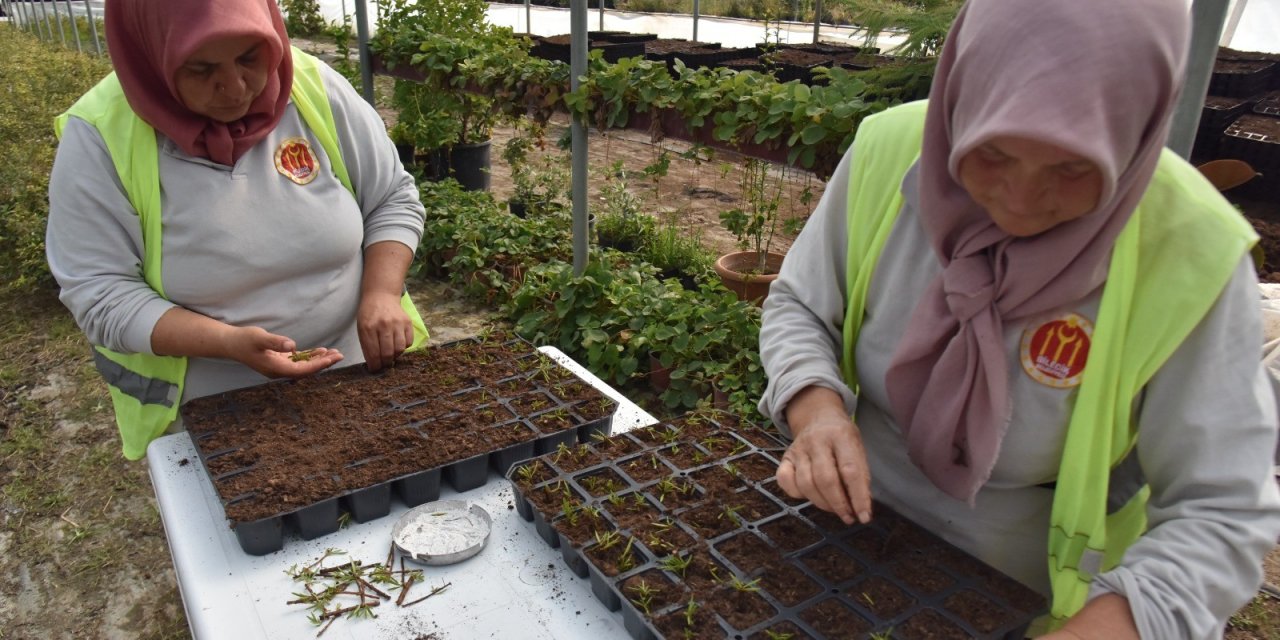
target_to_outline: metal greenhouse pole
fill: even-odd
[[[362,85],[362,96],[370,105],[374,105],[373,78],[370,57],[368,19],[366,0],[355,0],[359,63]]]
[[[698,39],[698,24],[700,11],[699,0],[693,0],[692,21],[692,35],[691,40],[696,42]]]
[[[66,36],[61,17],[58,10],[58,5],[56,0],[53,1],[52,8],[55,23],[57,24],[57,28],[61,44],[65,47],[67,43]]]
[[[822,0],[815,0],[815,16],[814,20],[813,43],[816,44],[820,42],[819,38],[823,5]]]
[[[1185,159],[1190,157],[1213,68],[1219,39],[1226,18],[1228,0],[1194,0],[1191,10],[1192,16],[1192,33],[1184,87],[1175,110],[1166,145]]]
[[[87,19],[91,27],[93,37],[96,50],[99,56],[103,55],[102,47],[92,7],[90,4],[89,0],[85,0],[85,4],[87,15]]]
[[[77,52],[83,53],[83,48],[78,28],[78,23],[73,10],[70,0],[64,0],[69,18],[70,18],[71,30],[74,36]]]
[[[576,278],[582,276],[587,265],[588,251],[587,170],[588,143],[585,123],[582,117],[573,117],[571,128],[571,146],[573,266]],[[587,0],[571,0],[571,90],[576,91],[579,87],[581,77],[586,74],[588,49],[587,34]]]

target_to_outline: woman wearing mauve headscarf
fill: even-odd
[[[759,348],[770,382],[759,408],[793,439],[777,470],[780,486],[853,524],[874,519],[873,497],[1046,596],[1047,612],[1027,633],[1066,638],[1204,638],[1220,636],[1225,619],[1251,598],[1261,582],[1261,561],[1280,535],[1280,501],[1272,474],[1277,409],[1263,370],[1252,230],[1199,174],[1163,146],[1182,83],[1190,24],[1184,2],[1093,0],[969,0],[946,37],[928,102],[898,106],[864,121],[766,299]]]
[[[113,72],[55,122],[61,140],[51,177],[47,256],[65,303],[95,349],[95,362],[109,384],[127,458],[141,458],[149,441],[176,427],[177,407],[185,400],[278,378],[308,376],[347,357],[377,371],[426,338],[419,315],[403,293],[405,275],[423,230],[423,209],[412,177],[401,166],[381,119],[340,74],[290,45],[275,0],[108,0],[105,15]]]

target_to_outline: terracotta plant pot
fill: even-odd
[[[729,290],[733,291],[740,300],[755,302],[759,306],[768,294],[769,286],[776,278],[782,264],[784,256],[773,252],[767,254],[764,273],[755,271],[758,264],[758,253],[753,251],[731,253],[721,256],[714,265],[715,270]]]

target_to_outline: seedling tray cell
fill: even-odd
[[[459,493],[467,491],[484,485],[487,478],[489,463],[489,453],[476,455],[470,458],[452,463],[444,468],[444,479]]]
[[[442,472],[441,468],[436,468],[420,472],[398,479],[392,483],[396,494],[400,501],[407,506],[411,507],[437,500],[440,494],[440,487]]]
[[[483,337],[447,343],[401,357],[396,366],[371,375],[362,364],[330,371],[306,379],[278,381],[189,401],[180,413],[244,551],[260,556],[282,548],[288,530],[308,540],[338,530],[342,511],[358,524],[387,515],[392,496],[411,507],[438,499],[442,479],[461,492],[484,485],[490,465],[502,473],[520,460],[586,438],[608,435],[616,403],[523,340],[495,332]],[[539,431],[528,408],[523,412],[511,401],[521,397],[540,400],[542,410],[560,410],[555,430]],[[573,408],[594,410],[587,418]]]
[[[353,520],[358,523],[368,522],[387,515],[390,511],[391,483],[383,483],[369,488],[356,491],[340,498],[341,507],[348,512]]]
[[[654,428],[632,431],[591,445],[597,459],[568,448],[515,465],[507,475],[514,488],[517,507],[550,546],[558,546],[567,567],[590,580],[592,591],[607,609],[621,612],[625,629],[635,639],[699,637],[766,638],[770,632],[794,634],[795,638],[856,637],[861,634],[887,633],[896,638],[919,637],[1015,638],[1046,609],[1044,598],[878,503],[872,523],[851,526],[806,502],[787,498],[774,479],[783,444],[765,430],[720,414],[699,412]],[[629,592],[637,575],[661,576],[679,596],[661,602]],[[637,478],[626,471],[647,460],[655,460],[664,476]],[[672,461],[672,447],[699,452],[700,462]],[[602,512],[599,522],[584,528],[581,513]],[[630,560],[619,564],[619,548],[629,548]],[[570,513],[578,524],[566,525]]]

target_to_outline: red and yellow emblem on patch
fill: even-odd
[[[1069,388],[1078,386],[1088,357],[1093,326],[1089,320],[1075,313],[1070,313],[1063,317],[1049,321],[1024,331],[1021,343],[1021,361],[1025,372],[1036,381],[1055,388]]]
[[[277,171],[297,184],[304,185],[314,180],[318,173],[318,161],[307,140],[300,137],[293,137],[282,141],[275,151],[274,160]]]

